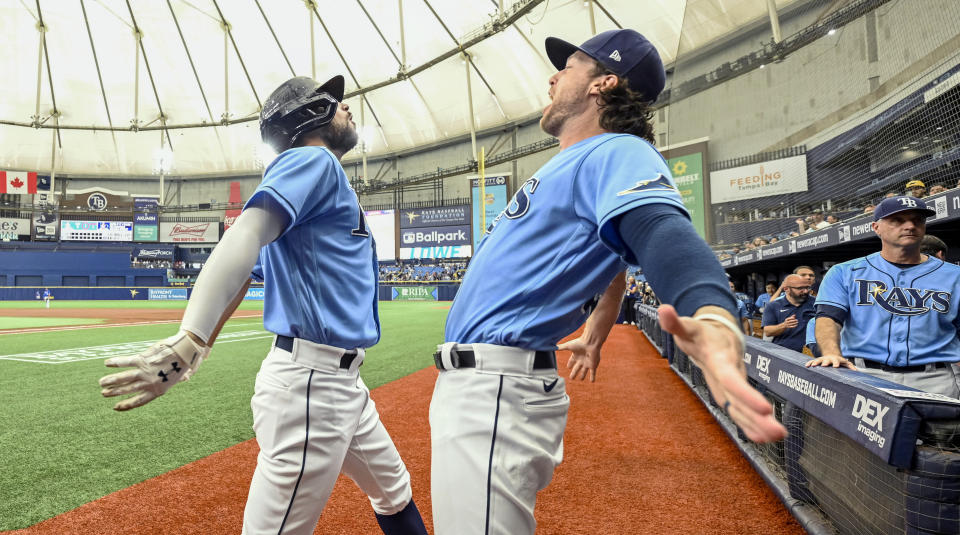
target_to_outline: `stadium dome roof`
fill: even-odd
[[[655,44],[668,64],[680,53],[696,49],[750,23],[767,17],[767,0],[500,0],[342,0],[334,3],[302,0],[0,0],[0,28],[5,52],[0,58],[0,71],[5,74],[0,95],[0,168],[63,173],[78,175],[151,175],[163,170],[173,175],[255,172],[271,157],[261,146],[256,120],[262,103],[276,85],[296,74],[322,79],[341,72],[347,79],[347,102],[362,133],[367,155],[388,154],[471,132],[467,76],[473,105],[474,128],[480,130],[530,117],[548,103],[546,79],[554,72],[542,48],[545,37],[555,35],[578,44],[596,32],[621,27],[635,27]],[[775,0],[779,8],[797,0]]]

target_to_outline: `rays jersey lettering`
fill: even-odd
[[[488,229],[488,232],[492,230],[503,217],[510,219],[517,219],[522,217],[528,213],[532,200],[532,196],[535,192],[539,184],[539,179],[535,177],[531,177],[520,187],[504,210],[495,217]]]
[[[858,357],[896,366],[908,366],[938,362],[955,362],[960,360],[959,318],[957,300],[960,295],[960,267],[931,258],[921,264],[903,267],[887,262],[878,252],[870,255],[833,266],[823,278],[816,301],[817,305],[830,305],[844,310],[848,313],[841,332],[841,351],[846,358]]]
[[[925,289],[893,287],[889,289],[882,281],[872,280],[856,279],[859,297],[857,302],[859,306],[868,306],[876,304],[892,314],[904,316],[917,316],[933,310],[942,314],[950,313],[950,292]]]
[[[627,211],[653,203],[671,204],[686,213],[665,161],[650,144],[635,136],[624,134],[601,134],[563,149],[521,185],[507,206],[492,222],[490,231],[479,244],[447,317],[445,338],[448,342],[497,344],[539,350],[554,349],[558,340],[577,329],[585,320],[588,310],[584,305],[596,294],[601,294],[626,263],[637,263],[625,249],[612,220]]]

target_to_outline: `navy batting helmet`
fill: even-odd
[[[302,134],[323,126],[331,122],[343,97],[344,89],[344,78],[338,74],[321,85],[311,78],[302,76],[289,79],[272,92],[263,105],[259,121],[262,141],[280,153],[290,148]]]

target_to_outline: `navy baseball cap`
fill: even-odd
[[[646,100],[654,101],[665,87],[665,73],[663,63],[655,47],[639,33],[631,29],[621,29],[602,32],[586,41],[579,47],[555,37],[547,37],[545,45],[547,55],[554,66],[559,70],[563,70],[570,55],[579,51],[594,59],[615,74],[628,80],[630,87],[641,94]]]
[[[923,200],[910,196],[898,196],[885,199],[877,205],[874,211],[874,222],[893,214],[905,211],[914,210],[921,211],[925,217],[930,217],[936,215],[936,211],[929,208]]]

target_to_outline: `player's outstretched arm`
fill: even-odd
[[[115,404],[114,410],[123,411],[141,406],[162,395],[174,385],[189,378],[209,353],[209,347],[225,320],[238,304],[239,289],[245,285],[256,262],[260,248],[278,237],[287,224],[288,218],[282,209],[252,207],[244,210],[234,226],[228,230],[205,264],[195,286],[177,334],[157,343],[138,355],[108,358],[104,364],[108,367],[133,369],[105,376],[99,382],[103,397],[134,395]]]
[[[558,345],[558,350],[572,352],[567,364],[570,380],[583,380],[589,373],[590,381],[594,382],[596,378],[596,371],[599,365],[601,348],[607,337],[619,314],[622,297],[626,286],[625,279],[625,272],[620,272],[613,279],[585,323],[584,330],[580,337]]]
[[[743,358],[742,336],[737,333],[734,318],[724,308],[708,306],[699,308],[693,317],[681,317],[671,305],[665,304],[659,307],[658,314],[661,326],[672,335],[679,348],[694,360],[703,372],[709,389],[715,400],[724,407],[737,426],[754,442],[770,442],[782,439],[788,434],[785,427],[776,420],[772,405],[748,383]],[[712,316],[716,319],[697,319],[705,315]],[[726,318],[725,323],[718,318]]]
[[[842,326],[830,317],[824,316],[820,316],[815,319],[815,336],[818,344],[821,350],[821,357],[815,358],[805,363],[806,367],[820,366],[837,368],[841,366],[852,370],[857,370],[854,364],[842,356],[840,345],[841,333]]]

